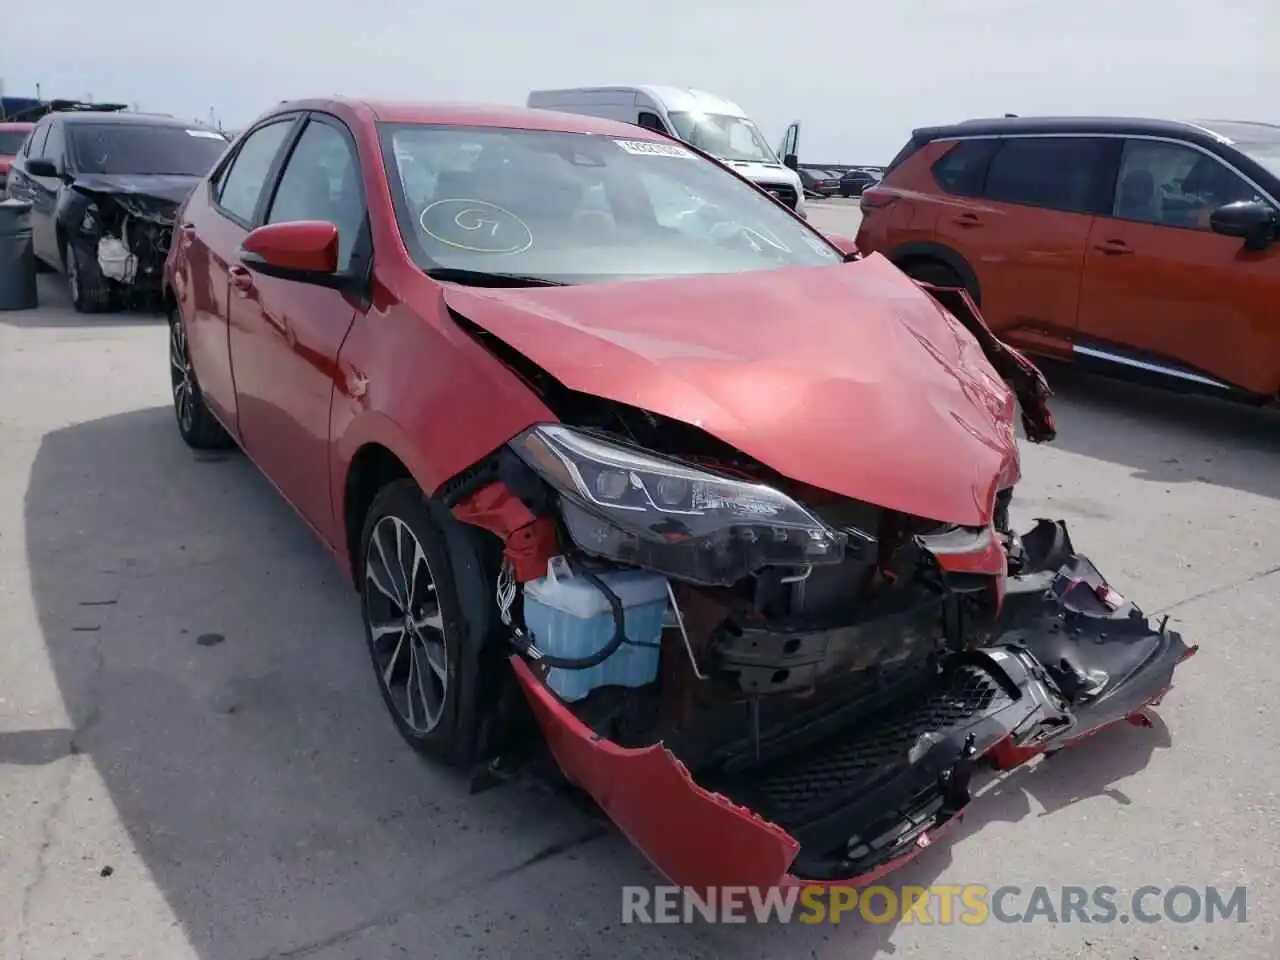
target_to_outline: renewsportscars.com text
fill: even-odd
[[[1245,887],[1142,886],[1126,893],[1112,886],[941,885],[894,888],[883,886],[860,888],[791,887],[785,888],[723,887],[698,890],[670,886],[622,888],[622,923],[837,923],[855,920],[872,924],[903,923],[976,926],[994,922],[1006,924],[1064,923],[1125,924],[1247,922],[1247,891]]]

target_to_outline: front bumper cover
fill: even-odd
[[[1137,608],[1112,590],[1088,560],[1075,554],[1063,524],[1041,521],[1018,548],[1000,617],[916,697],[878,714],[873,724],[848,727],[820,744],[821,756],[790,755],[753,774],[750,789],[718,792],[713,778],[704,785],[662,744],[627,749],[595,734],[559,702],[517,655],[512,666],[552,753],[565,775],[588,793],[669,881],[686,887],[819,885],[860,886],[874,881],[914,858],[961,819],[969,800],[968,777],[978,760],[1003,770],[1064,747],[1119,721],[1141,722],[1143,708],[1158,703],[1171,686],[1176,665],[1197,651],[1163,625],[1153,626]],[[806,786],[821,782],[821,796],[805,794]]]

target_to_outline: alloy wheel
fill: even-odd
[[[448,663],[443,621],[435,581],[421,543],[407,524],[396,515],[382,517],[372,529],[365,559],[365,613],[380,681],[403,722],[419,737],[432,732],[443,716],[448,685]]]
[[[194,428],[194,379],[183,322],[180,317],[174,319],[171,325],[170,348],[171,383],[176,415],[184,433],[190,433]]]

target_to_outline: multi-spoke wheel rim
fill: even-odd
[[[415,733],[423,736],[435,728],[443,715],[447,691],[448,665],[443,622],[435,583],[424,550],[411,529],[397,516],[387,516],[378,521],[372,532],[365,559],[365,612],[379,679],[403,722]]]
[[[194,417],[193,376],[183,324],[180,318],[175,318],[171,325],[170,350],[171,382],[176,415],[183,430],[189,432],[192,428]]]

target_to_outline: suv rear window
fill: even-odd
[[[982,194],[987,176],[989,163],[1000,144],[999,140],[992,138],[958,141],[932,166],[932,173],[937,183],[947,192],[955,195],[975,197]]]
[[[983,194],[989,200],[1049,208],[1068,212],[1099,213],[1109,206],[1110,180],[1102,176],[1109,147],[1115,149],[1115,142],[1097,138],[1067,137],[1012,137],[1002,141],[990,162]]]

